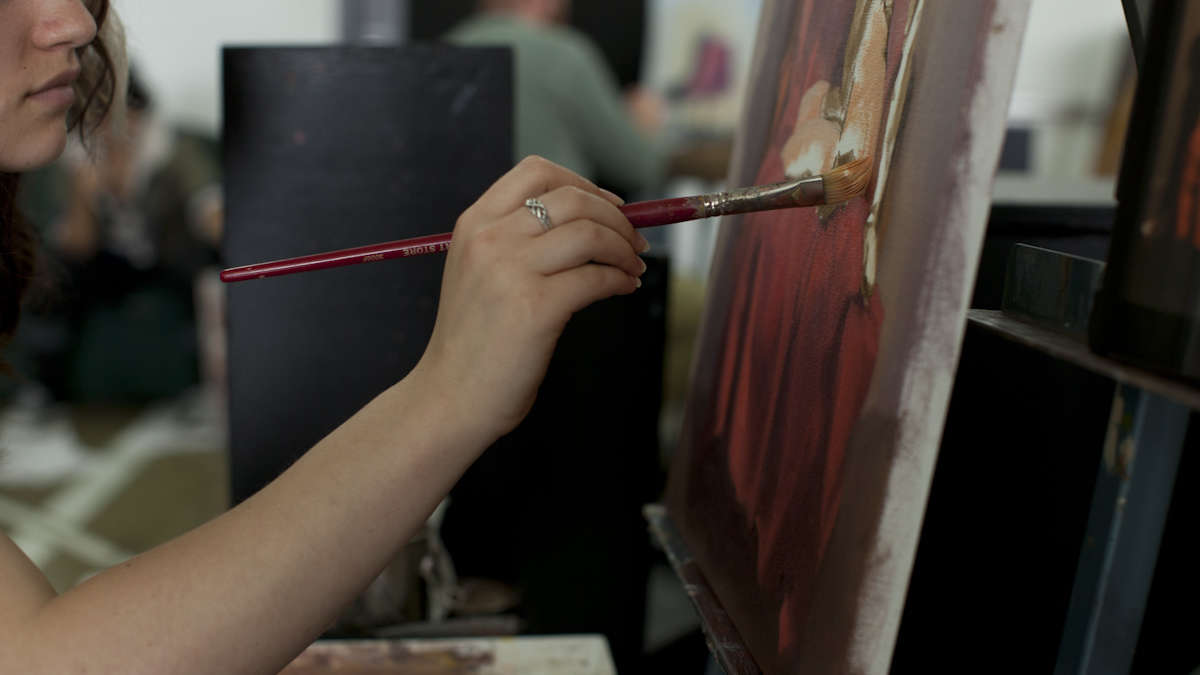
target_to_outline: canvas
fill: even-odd
[[[766,2],[731,183],[760,184],[819,174],[853,159],[871,156],[877,167],[867,193],[843,205],[762,213],[727,219],[721,227],[680,446],[671,466],[667,507],[707,579],[759,666],[768,672],[886,672],[890,660],[951,385],[1000,149],[1028,2],[1024,0],[805,0]]]

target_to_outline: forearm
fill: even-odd
[[[438,424],[437,404],[407,380],[388,390],[309,452],[278,479],[234,510],[185,536],[104,573],[46,604],[26,626],[24,672],[219,673],[275,673],[327,627],[340,611],[377,574],[419,526],[487,441]]]

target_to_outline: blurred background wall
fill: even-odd
[[[156,93],[166,117],[178,125],[215,135],[220,127],[220,47],[225,44],[322,44],[338,42],[341,36],[342,4],[340,0],[208,0],[198,3],[165,2],[153,0],[115,0],[114,5],[125,22],[130,55],[143,71],[147,86]]]
[[[1107,127],[1124,85],[1131,84],[1133,72],[1132,52],[1121,4],[1118,0],[1034,0],[1022,51],[1010,114],[1010,127],[1031,132],[1028,173],[1052,179],[1076,180],[1100,175],[1096,165],[1105,146]]]

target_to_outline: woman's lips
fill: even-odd
[[[29,95],[30,99],[42,104],[55,108],[66,108],[71,106],[75,100],[75,93],[73,88],[69,85],[47,88]]]
[[[74,103],[75,95],[72,85],[81,72],[77,67],[61,73],[41,86],[30,94],[29,98],[42,104],[56,108],[66,108]]]

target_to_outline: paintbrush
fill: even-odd
[[[650,227],[723,215],[842,203],[862,193],[870,182],[873,164],[869,157],[847,163],[819,176],[704,195],[631,203],[618,207],[636,228]],[[299,257],[260,263],[226,269],[220,274],[223,282],[243,281],[402,257],[409,257],[446,251],[450,246],[451,234],[445,233],[382,243]]]

